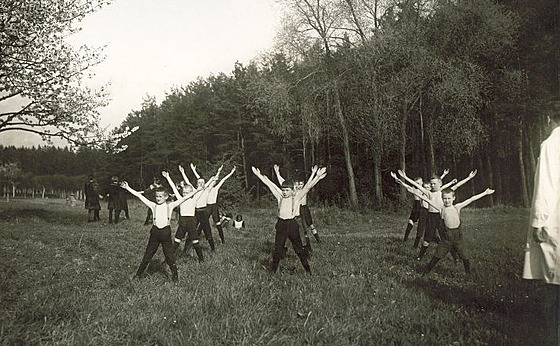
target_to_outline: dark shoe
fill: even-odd
[[[315,233],[313,234],[317,242],[318,243],[320,243],[321,242],[319,236],[319,234],[317,233]]]

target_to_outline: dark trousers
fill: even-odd
[[[224,243],[225,242],[223,229],[222,226],[217,224],[220,220],[219,213],[218,205],[216,204],[209,204],[207,205],[209,217],[211,216],[216,227],[218,231],[218,233],[222,243]]]
[[[439,240],[439,235],[442,231],[442,225],[443,221],[442,221],[440,213],[436,213],[428,212],[426,222],[426,226],[424,236],[424,241],[430,243]]]
[[[299,228],[298,221],[295,219],[283,220],[285,219],[278,219],[275,227],[276,231],[275,238],[275,244],[272,263],[271,267],[271,271],[275,272],[278,268],[280,259],[283,257],[285,241],[289,239],[304,268],[309,273],[310,269],[306,253],[303,248],[301,238],[299,232]]]
[[[96,221],[96,210],[98,213],[98,210],[93,209],[89,209],[88,212],[88,222],[91,222]]]
[[[199,261],[202,262],[204,258],[203,257],[202,250],[199,243],[199,234],[197,230],[197,221],[195,216],[179,216],[178,227],[175,236],[176,239],[184,239],[186,235],[186,239],[184,247],[184,251],[186,252],[189,246],[192,244],[197,254]],[[180,242],[174,241],[174,253],[179,246]]]
[[[197,221],[197,229],[199,233],[204,232],[205,238],[208,240],[211,250],[215,250],[215,246],[213,238],[209,221],[209,216],[205,207],[203,208],[198,208],[195,210],[195,214]]]
[[[177,267],[176,267],[171,235],[171,227],[167,226],[161,229],[155,226],[152,226],[147,246],[143,257],[136,274],[138,277],[142,274],[157,251],[161,243],[166,262],[171,269],[174,279],[177,277]]]
[[[115,223],[117,223],[119,222],[121,210],[119,209],[108,209],[109,213],[109,223],[112,223],[113,221],[113,210],[114,212],[114,219]]]

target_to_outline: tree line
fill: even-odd
[[[222,164],[239,166],[237,178],[230,196],[251,196],[260,199],[261,187],[249,168],[255,165],[272,176],[272,165],[278,163],[289,177],[304,178],[314,163],[327,166],[329,174],[325,183],[317,187],[316,198],[336,204],[379,208],[401,202],[405,193],[397,188],[388,173],[402,168],[411,176],[425,177],[449,167],[453,176],[460,178],[475,168],[479,173],[467,189],[473,192],[491,185],[497,192],[486,202],[528,206],[539,144],[546,136],[544,110],[548,101],[558,97],[558,4],[542,0],[495,1],[483,0],[458,1],[306,0],[283,0],[284,18],[276,49],[245,65],[236,62],[231,73],[211,75],[169,90],[160,105],[153,97],[147,97],[139,110],[132,111],[114,134],[126,133],[118,144],[128,149],[115,153],[86,149],[71,153],[75,158],[93,155],[82,168],[107,176],[118,175],[139,187],[146,185],[165,168],[178,178],[177,165],[193,162],[208,174]],[[9,160],[2,154],[2,162],[20,162],[23,170],[34,171],[16,159]]]

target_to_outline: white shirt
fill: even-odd
[[[540,155],[537,166],[535,176],[533,198],[525,254],[523,273],[523,279],[543,279],[548,283],[560,285],[560,229],[560,127],[557,127],[541,145]],[[544,229],[540,236],[537,240],[532,227]]]
[[[196,208],[202,208],[207,206],[208,198],[210,192],[209,190],[211,189],[205,189],[200,197],[197,201],[196,204]]]
[[[152,207],[153,217],[153,225],[161,229],[169,225],[170,213],[169,209],[169,205],[167,203],[159,204],[154,203],[154,206]]]
[[[218,191],[220,187],[214,186],[215,187],[211,188],[210,192],[208,193],[207,204],[216,204],[217,201]]]
[[[196,199],[193,195],[193,197],[188,199],[179,206],[180,210],[180,216],[195,216]]]
[[[244,221],[240,221],[234,220],[234,227],[237,229],[241,229],[243,227]]]

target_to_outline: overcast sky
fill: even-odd
[[[207,78],[211,73],[231,73],[236,61],[246,63],[272,47],[279,20],[278,5],[271,0],[114,0],[114,3],[87,17],[82,23],[83,30],[72,38],[73,42],[90,46],[104,46],[105,61],[93,69],[95,76],[86,85],[97,87],[109,83],[110,105],[100,110],[102,126],[111,128],[120,124],[131,111],[140,109],[143,98],[147,95],[155,96],[158,105],[172,87],[185,85],[199,77]],[[35,137],[8,132],[0,135],[0,144],[28,145],[35,144]]]

